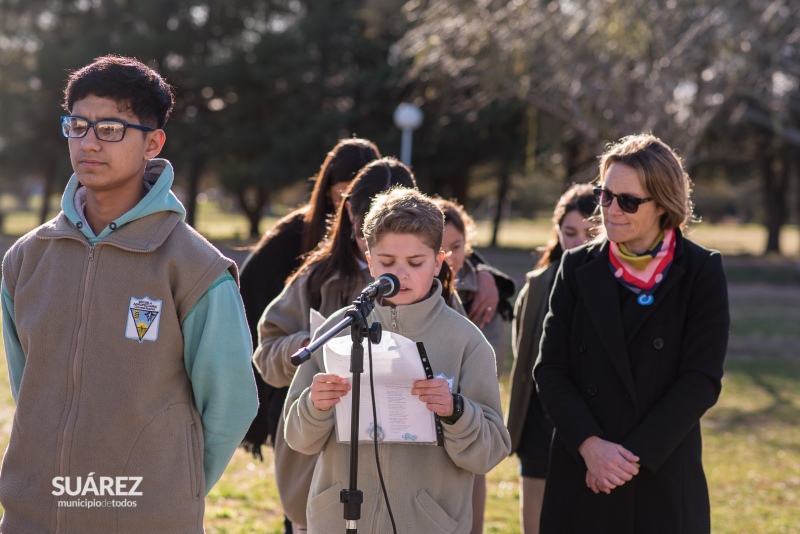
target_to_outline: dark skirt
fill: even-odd
[[[545,478],[548,468],[551,442],[554,428],[552,423],[545,413],[537,394],[535,391],[531,397],[530,405],[528,409],[517,454],[520,459],[520,473],[522,477],[537,478]]]

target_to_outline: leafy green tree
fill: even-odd
[[[5,67],[0,89],[0,107],[2,111],[0,162],[9,174],[41,175],[45,177],[46,192],[55,191],[55,184],[66,176],[63,140],[58,131],[59,102],[68,71],[79,68],[98,56],[111,53],[137,57],[157,68],[177,89],[177,100],[172,120],[166,128],[170,141],[163,155],[177,161],[178,178],[188,183],[188,220],[193,223],[197,184],[202,174],[213,168],[208,159],[214,156],[212,148],[223,126],[218,87],[224,86],[225,81],[214,78],[253,37],[251,26],[257,21],[289,12],[291,1],[218,1],[205,3],[182,0],[130,0],[61,2],[53,0],[1,0],[0,5],[0,63]]]
[[[392,70],[386,61],[391,43],[395,41],[401,28],[386,23],[380,15],[392,2],[370,2],[362,0],[341,0],[330,2],[296,2],[297,9],[288,16],[265,23],[251,46],[242,48],[233,59],[226,78],[231,91],[236,91],[237,98],[224,109],[225,122],[236,127],[227,127],[216,146],[220,156],[219,174],[222,185],[237,196],[250,221],[252,236],[258,235],[259,215],[273,192],[289,183],[314,176],[326,154],[339,138],[357,135],[372,139],[383,149],[395,134],[391,129]]]

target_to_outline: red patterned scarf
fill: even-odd
[[[622,244],[610,243],[609,254],[610,268],[616,279],[625,287],[638,295],[637,302],[642,305],[650,305],[653,300],[653,294],[665,277],[674,258],[676,239],[675,231],[671,229],[663,232],[652,247],[646,253],[638,255],[630,253]]]

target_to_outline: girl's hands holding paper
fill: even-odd
[[[313,404],[318,410],[328,410],[339,402],[341,397],[346,395],[350,391],[351,387],[347,379],[334,374],[317,373],[314,377],[310,389],[310,397]]]
[[[453,415],[454,408],[453,403],[453,398],[448,381],[442,378],[434,378],[414,381],[411,393],[419,396],[419,400],[425,403],[428,410],[432,411],[442,417],[449,417]]]

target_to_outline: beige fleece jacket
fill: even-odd
[[[471,529],[471,498],[474,474],[487,473],[510,452],[510,438],[502,420],[500,398],[493,350],[476,326],[443,302],[440,283],[436,280],[431,295],[421,302],[405,306],[376,306],[368,321],[380,321],[383,328],[425,344],[434,374],[441,373],[454,379],[454,390],[464,396],[464,410],[462,418],[452,425],[443,425],[445,446],[404,444],[379,444],[381,465],[395,520],[400,533],[468,533]],[[292,382],[284,409],[286,442],[293,448],[307,454],[322,453],[314,471],[307,511],[309,533],[328,533],[344,526],[339,493],[349,482],[349,444],[338,443],[334,431],[334,410],[318,410],[311,404],[309,387],[315,374],[323,370],[322,351],[317,351],[309,361],[300,366]],[[373,446],[361,446],[359,450],[359,488],[365,496],[359,528],[367,532],[391,532],[391,525],[379,484]],[[320,331],[340,320],[344,313],[340,310],[329,319]]]
[[[92,247],[62,212],[57,218],[22,237],[3,259],[3,279],[21,314],[15,318],[27,361],[11,438],[0,476],[0,499],[7,508],[0,529],[5,533],[50,532],[80,533],[149,532],[202,533],[204,508],[203,431],[184,363],[181,322],[212,283],[233,265],[173,212],[160,212],[129,223]],[[126,338],[124,329],[132,297],[157,299],[159,319],[157,343]],[[135,501],[135,506],[99,506],[87,514],[86,509],[60,507],[58,500]],[[85,488],[88,476],[104,494],[82,491],[80,496],[55,495],[60,489],[49,481],[67,476],[61,483],[69,489]],[[101,489],[102,477],[114,479],[114,494]],[[122,493],[117,486],[117,477],[141,477],[135,490],[131,480],[123,480]]]

